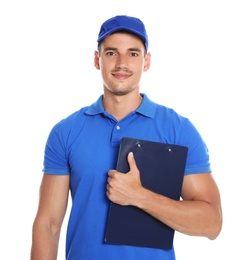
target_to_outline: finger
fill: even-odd
[[[129,162],[130,171],[136,169],[137,169],[137,167],[134,157],[133,152],[129,152],[128,157],[128,164]]]
[[[108,176],[110,177],[114,177],[112,176],[118,171],[114,170],[109,170],[108,172]]]

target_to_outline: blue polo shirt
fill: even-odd
[[[104,244],[104,237],[109,204],[109,200],[106,196],[107,172],[115,168],[120,140],[123,136],[186,146],[188,147],[188,154],[185,171],[185,175],[211,171],[208,150],[199,133],[190,120],[178,114],[174,110],[155,103],[148,98],[146,94],[141,94],[144,99],[138,109],[134,111],[120,121],[118,121],[104,110],[102,103],[102,96],[93,104],[83,108],[57,123],[52,129],[47,140],[45,151],[43,172],[55,175],[70,175],[70,188],[72,199],[72,207],[68,224],[66,244],[66,259],[71,260],[85,259],[90,260],[150,260],[175,260],[174,248],[167,250],[119,245]]]

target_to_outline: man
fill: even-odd
[[[212,176],[207,147],[196,129],[188,119],[178,114],[173,110],[150,101],[146,94],[140,93],[140,84],[142,73],[150,68],[151,56],[148,50],[148,39],[144,24],[137,18],[126,16],[116,16],[104,22],[101,27],[98,38],[98,51],[95,50],[94,65],[101,72],[103,83],[103,95],[93,104],[83,108],[56,124],[51,131],[46,144],[42,184],[40,190],[40,198],[38,211],[33,226],[33,237],[31,255],[32,260],[48,260],[57,258],[58,245],[61,227],[67,207],[69,190],[72,198],[72,207],[67,231],[66,250],[66,259],[72,260],[113,259],[129,260],[142,259],[175,259],[174,247],[170,250],[122,245],[106,244],[104,238],[110,201],[126,206],[130,205],[140,208],[178,232],[194,236],[203,236],[213,240],[219,235],[222,224],[222,217],[220,197],[218,188]],[[159,142],[188,146],[188,153],[181,195],[182,200],[174,200],[146,189],[142,186],[139,172],[134,159],[134,154],[129,153],[128,160],[130,171],[124,174],[115,170],[120,140],[122,136],[139,138]]]

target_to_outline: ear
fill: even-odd
[[[151,53],[147,53],[145,57],[144,71],[146,71],[150,68],[151,58]]]
[[[99,60],[99,53],[100,52],[96,51],[94,53],[94,64],[95,68],[99,70],[100,69]]]

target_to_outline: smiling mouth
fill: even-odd
[[[112,74],[116,79],[123,80],[124,80],[130,77],[130,74],[122,73],[114,73]]]

